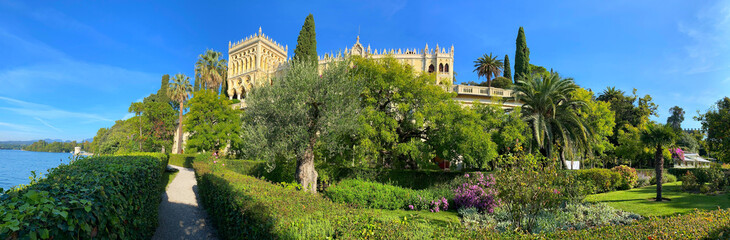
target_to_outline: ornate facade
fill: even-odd
[[[230,98],[242,99],[253,88],[267,84],[271,84],[272,78],[281,75],[289,59],[287,54],[288,46],[283,46],[262,33],[261,27],[259,32],[234,43],[229,42],[228,52],[229,56],[228,67],[228,87],[227,92]],[[336,56],[332,54],[327,54],[319,57],[319,67],[320,73],[331,61],[336,61],[344,55],[353,55],[376,59],[391,56],[403,63],[409,64],[417,72],[427,72],[437,74],[437,83],[445,85],[453,85],[453,77],[454,49],[453,45],[448,50],[437,45],[435,49],[429,49],[428,44],[422,49],[393,49],[371,50],[370,46],[365,47],[359,42],[359,35],[351,48],[346,48],[344,53],[340,53]]]
[[[228,70],[228,87],[227,92],[230,98],[242,99],[252,88],[267,84],[271,84],[271,79],[277,74],[281,72],[287,61],[288,46],[283,46],[262,33],[261,27],[259,32],[234,43],[229,42],[228,55],[229,53]]]

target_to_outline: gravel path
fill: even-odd
[[[186,168],[175,166],[171,166],[180,170],[179,172],[167,188],[159,207],[158,220],[159,225],[152,239],[217,239],[210,221],[204,209],[198,203],[197,184],[194,173],[193,168]]]

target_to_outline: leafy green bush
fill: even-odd
[[[621,179],[618,185],[617,189],[623,190],[627,190],[632,188],[636,186],[638,180],[638,176],[636,170],[630,167],[624,165],[620,165],[613,168],[611,170],[619,173],[621,177]]]
[[[677,181],[677,177],[673,175],[668,173],[664,173],[662,177],[663,179],[662,183],[670,183],[675,182]],[[653,176],[650,180],[650,184],[654,185],[655,183],[656,185],[656,178],[654,177]]]
[[[167,162],[167,156],[163,154],[142,153],[123,156],[101,156],[79,159],[68,165],[62,165],[49,171],[46,178],[38,180],[23,189],[11,189],[0,196],[0,239],[33,239],[37,238],[72,239],[80,238],[85,239],[95,238],[108,239],[150,239],[154,233],[158,224],[157,213],[161,194],[164,188],[160,187],[160,180]]]
[[[651,177],[642,173],[639,173],[638,176],[636,187],[638,188],[648,186],[652,184],[650,182],[651,178]]]
[[[429,203],[439,196],[431,196],[429,191],[421,191],[403,188],[395,186],[355,179],[346,179],[328,188],[323,194],[330,198],[333,202],[344,203],[357,207],[381,209],[390,209],[392,210],[399,209],[422,210],[430,208]]]
[[[691,171],[687,171],[685,175],[682,178],[682,184],[681,189],[684,191],[699,191],[700,185],[697,180],[697,179]]]
[[[578,173],[581,179],[587,180],[591,182],[595,188],[595,193],[600,193],[612,191],[616,189],[621,183],[621,176],[618,172],[607,169],[597,168],[592,168],[594,169],[578,170]]]
[[[578,230],[610,225],[624,225],[632,223],[642,218],[639,215],[618,210],[602,203],[595,204],[585,203],[579,204],[568,204],[555,210],[544,210],[539,213],[536,218],[536,223],[532,233],[547,233],[562,230],[567,230],[571,229]],[[510,213],[501,208],[497,208],[493,214],[481,214],[473,209],[460,209],[459,212],[465,224],[471,228],[492,228],[501,232],[508,232],[514,230],[515,228],[511,221]]]

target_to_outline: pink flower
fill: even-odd
[[[409,209],[414,210],[414,206],[413,205],[409,205]]]
[[[223,166],[225,166],[224,162],[222,165]]]
[[[561,192],[556,189],[553,189],[553,193],[558,194]]]
[[[465,175],[466,178],[469,178],[470,175],[467,173]]]

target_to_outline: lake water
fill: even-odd
[[[15,150],[0,150],[0,188],[6,190],[14,186],[21,184],[29,184],[30,182],[31,171],[35,171],[40,176],[45,175],[48,169],[57,167],[61,164],[68,164],[71,153],[54,153],[38,152]]]

